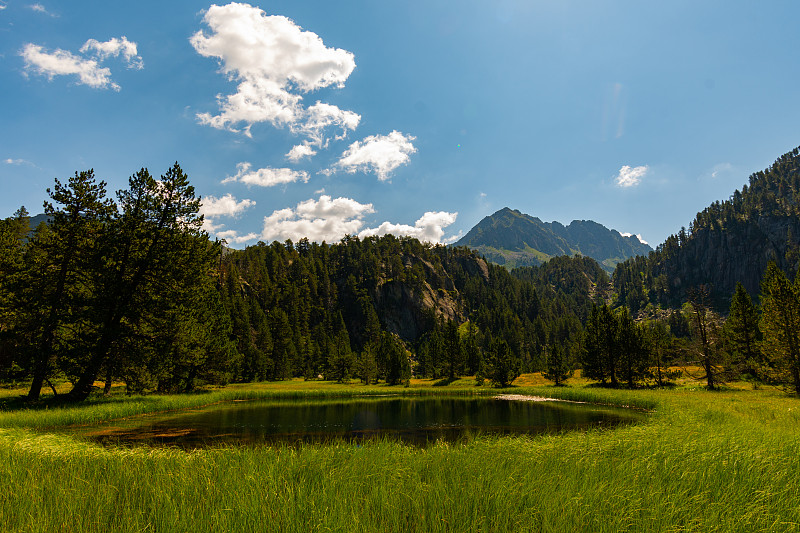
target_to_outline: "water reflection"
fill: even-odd
[[[642,414],[626,409],[560,402],[511,401],[507,399],[466,397],[393,397],[354,400],[241,402],[138,421],[139,425],[123,427],[118,424],[90,429],[85,435],[104,443],[125,444],[137,443],[164,444],[192,448],[224,444],[247,445],[266,443],[324,442],[338,439],[357,441],[374,438],[390,438],[414,445],[422,446],[441,440],[453,442],[475,434],[505,435],[514,434],[536,434],[594,427],[603,427],[635,422],[641,418]]]

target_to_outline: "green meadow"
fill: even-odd
[[[0,416],[0,522],[4,531],[124,532],[187,531],[797,531],[800,527],[800,403],[781,390],[733,388],[712,393],[686,383],[673,390],[611,390],[581,385],[553,388],[522,379],[514,393],[635,407],[652,411],[645,421],[634,426],[531,437],[475,437],[456,444],[439,443],[422,449],[383,440],[356,445],[342,442],[320,445],[206,448],[193,451],[150,447],[102,447],[62,432],[64,427],[241,399],[270,398],[349,397],[374,394],[496,393],[463,380],[446,387],[432,387],[430,382],[414,382],[410,388],[346,386],[329,383],[295,381],[237,386],[194,395],[128,397],[120,395],[79,405],[33,409],[18,408],[13,398],[19,391],[3,391]]]

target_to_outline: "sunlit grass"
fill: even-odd
[[[0,416],[0,525],[7,531],[594,531],[798,531],[800,520],[800,402],[778,390],[737,388],[711,393],[688,381],[673,390],[611,390],[585,386],[557,387],[535,383],[536,375],[512,392],[655,409],[645,423],[619,428],[533,437],[479,437],[456,444],[441,443],[421,450],[389,441],[347,444],[215,448],[190,452],[159,448],[105,448],[67,436],[36,432],[35,428],[246,398],[332,397],[355,394],[479,392],[493,394],[495,390],[459,382],[444,387],[425,382],[412,383],[412,387],[363,387],[299,381],[231,387],[203,394],[171,397],[115,397],[85,406],[4,412]]]

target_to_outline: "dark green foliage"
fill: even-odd
[[[649,355],[642,327],[634,322],[627,308],[623,307],[617,315],[617,342],[619,347],[621,376],[627,384],[628,388],[634,388],[638,382],[647,376],[650,364]]]
[[[706,380],[708,390],[714,390],[726,379],[723,371],[726,366],[726,355],[721,346],[720,325],[720,319],[710,307],[710,290],[705,286],[700,286],[689,291],[689,301],[691,309],[693,336],[693,343],[691,347],[692,355],[697,358],[696,362],[703,369],[703,374],[695,377]]]
[[[769,365],[764,369],[770,380],[793,387],[795,394],[800,395],[800,276],[796,276],[793,284],[774,262],[769,262],[762,283],[761,301],[762,313],[761,328],[764,337],[763,350]]]
[[[385,332],[382,336],[378,350],[380,360],[385,361],[386,371],[385,379],[387,384],[394,385],[407,382],[411,376],[411,369],[408,354],[399,341],[391,334]]]
[[[74,383],[69,398],[82,401],[90,394],[97,378],[104,377],[107,391],[113,379],[123,379],[132,391],[155,389],[166,391],[189,390],[202,383],[227,383],[240,358],[232,343],[230,315],[224,311],[213,273],[222,249],[199,230],[203,218],[197,215],[200,202],[177,163],[156,181],[145,168],[130,178],[129,188],[118,193],[119,207],[105,197],[105,182],[97,182],[92,171],[77,173],[65,185],[57,180],[44,211],[50,223],[40,225],[29,239],[23,226],[14,230],[23,255],[16,272],[3,273],[3,285],[10,283],[12,297],[4,302],[10,319],[4,342],[10,344],[31,379],[29,399],[38,399],[42,385],[62,375]]]
[[[574,371],[572,362],[569,351],[556,342],[550,346],[547,359],[547,368],[543,374],[544,378],[553,381],[556,386],[562,385],[568,378],[572,377]]]
[[[615,315],[607,305],[603,303],[601,307],[593,306],[589,319],[586,324],[584,343],[583,376],[604,383],[608,382],[615,387],[619,384],[617,374],[620,356],[620,347],[618,343],[619,325]]]
[[[105,241],[109,224],[116,207],[112,201],[106,198],[105,182],[96,180],[92,170],[74,174],[65,185],[56,179],[54,188],[46,190],[52,201],[44,204],[45,213],[51,220],[49,224],[40,228],[26,247],[25,267],[20,280],[29,289],[16,291],[18,315],[17,326],[20,336],[25,338],[20,347],[30,361],[32,378],[28,399],[37,400],[43,384],[57,372],[58,360],[74,360],[85,338],[93,334],[93,299],[103,267],[101,243]]]
[[[723,339],[725,343],[726,351],[730,354],[733,364],[737,369],[753,378],[758,378],[764,363],[760,348],[761,336],[759,325],[759,316],[749,294],[741,283],[737,283],[735,292],[732,298],[728,316],[723,329]]]
[[[710,286],[709,305],[720,312],[728,309],[728,299],[739,282],[753,295],[759,290],[759,282],[770,258],[784,271],[795,271],[800,265],[800,245],[797,240],[800,230],[800,149],[796,148],[775,161],[769,168],[751,175],[748,184],[735,191],[728,200],[715,202],[698,214],[690,225],[670,237],[646,258],[637,256],[619,264],[614,272],[613,281],[618,303],[627,305],[634,313],[649,303],[678,308],[687,298],[689,289],[702,285]]]
[[[519,366],[519,362],[514,356],[509,346],[505,340],[500,339],[495,341],[491,344],[487,358],[487,376],[494,386],[503,388],[508,386],[520,375]]]
[[[679,371],[670,370],[671,363],[674,361],[676,350],[674,347],[676,340],[674,336],[670,334],[669,326],[662,321],[651,321],[643,328],[643,332],[650,356],[651,362],[649,373],[659,387],[663,387],[671,380],[675,379],[680,375]]]

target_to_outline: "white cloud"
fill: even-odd
[[[217,232],[216,237],[223,239],[227,242],[232,243],[242,243],[254,240],[258,238],[259,234],[255,233],[251,233],[243,235],[239,235],[235,230],[224,230],[226,231]]]
[[[362,204],[352,199],[342,197],[333,199],[327,195],[322,195],[317,202],[312,199],[299,203],[295,209],[288,208],[274,211],[271,215],[264,218],[264,224],[261,239],[267,242],[291,239],[296,242],[304,237],[316,242],[330,242],[337,241],[345,235],[356,235],[363,225],[363,217],[374,212],[372,204]]]
[[[239,124],[244,125],[241,131],[249,137],[252,125],[266,121],[277,127],[289,126],[294,133],[308,135],[310,143],[321,147],[328,143],[323,130],[332,127],[340,128],[342,136],[357,126],[360,116],[354,113],[320,103],[305,110],[301,104],[302,98],[297,92],[306,93],[326,87],[342,87],[355,67],[354,54],[342,49],[326,47],[321,38],[313,32],[305,31],[291,20],[282,16],[267,16],[263,10],[244,3],[231,3],[225,6],[212,5],[206,12],[203,20],[210,32],[198,31],[190,39],[190,43],[201,56],[218,58],[222,73],[239,83],[236,94],[218,97],[220,114],[201,113],[197,115],[200,123],[236,132]]]
[[[229,193],[219,198],[212,196],[203,197],[200,209],[200,213],[207,217],[228,216],[235,216],[240,214],[247,209],[255,205],[257,203],[250,199],[245,199],[238,201]]]
[[[616,185],[623,188],[627,188],[635,186],[639,184],[650,168],[646,166],[631,167],[625,164],[620,170],[615,180]]]
[[[354,173],[358,171],[375,173],[380,181],[389,180],[392,172],[400,166],[408,163],[410,154],[417,152],[411,141],[415,140],[414,136],[402,134],[396,130],[385,136],[378,135],[366,137],[363,141],[356,141],[345,151],[334,166],[349,173]],[[328,169],[325,173],[332,173],[334,169]]]
[[[142,58],[137,55],[137,45],[123,37],[101,42],[90,38],[80,49],[81,53],[93,52],[94,58],[81,57],[65,50],[57,49],[52,52],[46,50],[41,46],[29,43],[23,47],[21,54],[25,62],[25,70],[47,76],[49,80],[58,75],[77,75],[80,84],[87,85],[94,88],[105,88],[109,87],[116,91],[120,91],[120,86],[111,80],[111,72],[109,68],[101,66],[100,63],[109,57],[123,56],[128,64],[128,68],[143,69]]]
[[[250,199],[245,199],[238,201],[229,193],[219,198],[212,196],[207,196],[202,198],[199,212],[204,216],[204,220],[202,229],[209,233],[213,233],[220,238],[224,238],[229,241],[236,240],[235,231],[231,230],[221,231],[225,225],[215,223],[218,216],[224,216],[235,217],[256,204],[256,202]]]
[[[24,159],[16,159],[8,158],[4,160],[3,159],[3,163],[11,165],[13,165],[31,164],[30,162]]]
[[[307,157],[311,157],[317,153],[312,147],[306,144],[301,144],[293,147],[285,156],[286,158],[295,163]]]
[[[638,239],[640,243],[647,245],[649,245],[649,243],[642,238],[641,234],[635,234],[636,238]],[[635,236],[631,233],[627,232],[623,232],[619,234],[624,237],[630,237]]]
[[[109,57],[117,57],[122,55],[128,64],[128,68],[139,69],[143,69],[143,61],[137,50],[137,43],[129,41],[125,35],[120,38],[113,38],[105,42],[100,42],[95,39],[90,39],[80,48],[80,52],[84,54],[93,50],[100,61],[104,60]]]
[[[379,227],[372,229],[366,229],[359,233],[360,238],[375,235],[380,236],[388,234],[392,234],[396,236],[405,236],[417,238],[421,241],[432,242],[436,243],[441,241],[444,234],[444,228],[454,223],[456,220],[458,213],[451,213],[450,212],[427,212],[411,226],[403,224],[395,224],[388,222],[382,223]]]
[[[28,6],[31,10],[53,17],[57,17],[58,16],[54,14],[49,12],[43,5],[39,3],[35,3]],[[5,6],[2,7],[5,8]]]
[[[721,163],[714,166],[711,172],[710,178],[715,179],[721,174],[731,172],[734,168],[732,164],[728,163]]]
[[[25,70],[32,70],[37,73],[46,76],[50,79],[57,75],[78,75],[79,83],[95,88],[103,88],[110,87],[117,91],[121,88],[110,79],[111,72],[108,68],[100,66],[96,60],[82,58],[62,49],[57,49],[52,53],[45,51],[43,47],[29,43],[24,46],[21,54],[25,61]]]
[[[0,10],[3,10],[7,8],[7,5],[3,4],[0,4]]]
[[[336,106],[319,102],[306,109],[306,121],[291,126],[293,132],[302,134],[309,138],[308,144],[322,148],[327,148],[329,140],[325,135],[325,131],[331,128],[339,128],[341,133],[334,138],[338,140],[344,139],[349,131],[355,130],[360,122],[361,116],[351,111],[342,110]]]
[[[365,216],[375,212],[372,204],[363,204],[349,198],[340,197],[335,199],[327,195],[321,195],[318,200],[310,199],[300,203],[294,208],[287,208],[275,211],[265,218],[261,239],[267,242],[290,239],[296,242],[304,237],[317,242],[336,242],[346,235],[356,235],[362,238],[375,235],[380,236],[389,234],[414,237],[424,241],[440,242],[444,233],[443,228],[455,222],[458,213],[436,212],[426,212],[413,226],[386,222],[373,229],[363,229]]]
[[[228,177],[222,181],[222,183],[239,182],[249,185],[253,185],[267,187],[301,181],[305,183],[309,181],[309,176],[307,172],[303,171],[298,171],[287,168],[263,168],[252,171],[250,162],[243,162],[236,165],[238,170],[235,176]]]
[[[450,236],[442,241],[443,244],[451,244],[456,242],[461,239],[464,235],[464,231],[459,231],[458,234]]]

